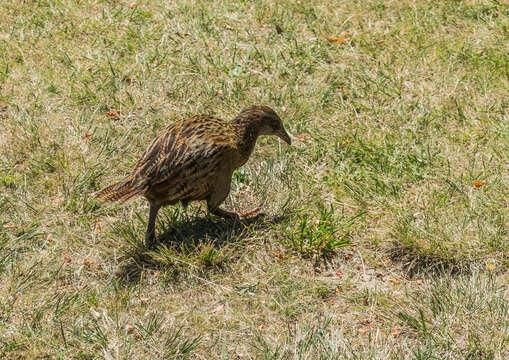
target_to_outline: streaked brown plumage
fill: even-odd
[[[155,138],[138,161],[132,173],[123,180],[98,192],[95,197],[100,201],[111,201],[124,202],[136,196],[143,195],[150,203],[150,213],[146,236],[146,242],[148,246],[153,242],[156,215],[161,206],[170,205],[180,202],[184,204],[196,200],[206,200],[208,209],[211,213],[226,218],[239,217],[237,213],[228,212],[218,207],[225,200],[229,192],[233,171],[243,165],[248,159],[253,150],[259,135],[276,135],[291,145],[290,138],[277,114],[267,106],[254,106],[245,109],[229,123],[207,115],[200,115],[173,123]]]

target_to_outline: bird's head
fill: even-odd
[[[285,129],[281,120],[274,110],[269,107],[265,106],[253,106],[243,110],[236,118],[243,118],[249,121],[256,121],[258,128],[258,135],[273,135],[277,136],[287,143],[287,144],[291,145],[291,140],[289,135]]]

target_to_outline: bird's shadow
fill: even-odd
[[[170,217],[168,217],[160,222],[161,226],[160,234],[157,239],[155,246],[162,245],[178,246],[183,247],[196,246],[205,242],[212,245],[216,248],[220,248],[226,244],[237,241],[242,234],[268,227],[273,224],[277,224],[282,221],[282,217],[269,218],[265,214],[261,214],[256,217],[241,221],[235,220],[225,220],[209,216],[188,218],[183,221],[176,221]]]
[[[116,272],[116,277],[121,283],[133,285],[139,282],[143,269],[150,269],[156,270],[172,265],[167,261],[169,257],[174,259],[181,257],[185,259],[199,252],[202,245],[218,250],[228,244],[239,242],[246,235],[258,230],[271,228],[274,224],[279,224],[285,219],[285,215],[272,217],[262,214],[252,218],[241,221],[235,220],[225,220],[209,216],[202,217],[196,216],[185,216],[173,213],[162,214],[159,220],[158,232],[159,236],[151,247],[146,247],[142,239],[143,235],[137,234],[131,231],[123,236],[127,241],[123,252],[125,260]],[[181,259],[181,263],[186,261]]]

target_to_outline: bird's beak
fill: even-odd
[[[284,141],[289,145],[291,145],[291,139],[289,135],[286,131],[285,129],[282,129],[275,134],[275,135],[282,139]]]

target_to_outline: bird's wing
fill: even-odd
[[[220,120],[207,116],[197,116],[188,120],[172,124],[153,140],[137,163],[133,171],[133,176],[138,183],[151,187],[164,182],[171,182],[175,180],[188,182],[199,178],[213,170],[228,152],[232,151],[233,146],[227,132],[218,131],[224,127],[224,123]]]

